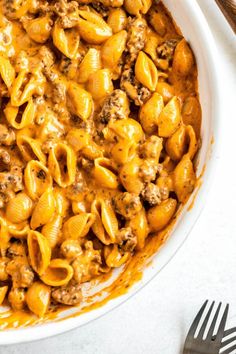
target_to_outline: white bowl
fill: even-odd
[[[49,323],[17,329],[0,331],[0,345],[16,343],[37,340],[58,334],[80,326],[103,315],[116,307],[133,295],[146,284],[164,267],[177,251],[183,243],[198,217],[203,206],[207,201],[210,184],[210,174],[213,175],[213,170],[216,160],[216,147],[218,143],[219,135],[218,136],[219,98],[218,91],[219,85],[218,74],[216,62],[217,54],[213,38],[207,23],[196,1],[194,0],[183,0],[179,1],[167,0],[163,0],[164,3],[170,12],[186,38],[190,43],[194,51],[197,61],[199,77],[199,85],[200,99],[203,113],[202,126],[202,147],[199,156],[198,175],[200,175],[205,165],[206,167],[202,180],[202,185],[199,191],[196,191],[197,196],[193,206],[190,211],[187,210],[195,195],[192,196],[179,217],[170,237],[165,244],[153,258],[151,265],[146,267],[143,271],[143,276],[141,280],[133,285],[126,294],[111,300],[103,306],[89,312],[70,318],[59,321],[54,320]],[[62,313],[61,316],[66,318],[66,313]],[[211,143],[214,138],[214,144]]]

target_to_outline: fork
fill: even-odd
[[[222,340],[224,335],[224,331],[228,314],[229,305],[227,304],[226,306],[216,333],[213,338],[213,334],[215,330],[216,324],[222,304],[220,302],[216,311],[207,333],[206,338],[204,338],[204,334],[206,330],[215,302],[212,303],[204,319],[201,328],[196,336],[196,332],[208,303],[208,299],[200,309],[191,326],[186,339],[184,347],[183,354],[219,354],[221,348]],[[222,352],[225,354],[232,353],[230,352]]]
[[[233,336],[228,339],[225,339],[221,344],[221,349],[222,349],[232,343],[236,341],[236,336]],[[223,351],[221,351],[221,354],[229,354],[236,350],[236,344],[235,344],[232,346],[227,348]],[[234,327],[230,329],[224,331],[224,338],[225,338],[231,334],[236,333],[236,327]]]

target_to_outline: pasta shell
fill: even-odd
[[[175,199],[170,198],[160,203],[162,204],[153,207],[148,210],[147,217],[148,221],[151,231],[155,232],[158,231],[162,230],[164,227],[168,225],[174,214],[176,210],[177,202]]]
[[[176,167],[173,174],[174,190],[180,202],[185,202],[194,189],[196,182],[196,175],[194,169],[193,164],[188,154],[187,154],[183,156],[183,157]]]
[[[60,25],[58,21],[55,22],[52,33],[53,43],[57,49],[61,52],[67,57],[71,59],[75,59],[77,57],[80,40],[79,32],[78,28],[74,27],[69,29],[63,29]]]
[[[142,249],[145,245],[145,241],[149,233],[149,229],[146,214],[144,207],[140,212],[135,215],[128,221],[127,226],[130,227],[131,227],[132,231],[137,238],[137,248],[138,250]]]
[[[31,222],[30,225],[33,230],[46,224],[51,220],[54,214],[55,210],[55,201],[52,189],[48,189],[47,191],[43,193],[35,207],[31,218]]]
[[[29,257],[31,265],[35,272],[37,272],[40,276],[44,273],[48,266],[50,262],[51,256],[51,249],[48,241],[47,238],[40,233],[36,231],[31,230],[28,234],[27,242],[28,246]]]
[[[0,289],[0,304],[1,306],[6,296],[8,290],[8,286],[1,286]]]
[[[114,172],[114,168],[112,163],[110,159],[105,158],[101,157],[103,158],[99,158],[95,159],[94,164],[94,169],[93,174],[96,181],[100,186],[112,189],[116,189],[117,188],[119,184],[117,176]]]
[[[158,72],[156,67],[152,60],[147,56],[144,52],[140,51],[137,59],[135,65],[135,75],[137,80],[151,91],[155,91],[157,85],[158,79]]]
[[[53,193],[54,193],[54,197],[56,205],[55,204],[56,213],[63,217],[67,214],[69,206],[69,203],[66,197],[66,194],[64,190],[59,188],[54,188]]]
[[[140,159],[135,157],[134,159],[124,164],[120,171],[120,179],[122,183],[122,184],[127,191],[131,193],[140,194],[140,193],[143,188],[143,181],[142,183],[139,177],[139,169],[141,164],[141,160]]]
[[[115,161],[120,164],[124,164],[133,159],[136,154],[137,144],[132,141],[126,140],[122,140],[113,146],[111,153],[112,153],[112,156]]]
[[[50,264],[44,273],[41,277],[41,280],[46,284],[52,286],[62,286],[66,284],[72,279],[73,275],[73,268],[69,265],[68,261],[61,259],[53,259],[50,263]]]
[[[48,39],[50,37],[52,26],[51,26],[53,22],[52,23],[51,17],[47,15],[45,16],[38,17],[32,20],[29,20],[23,21],[23,26],[27,33],[29,37],[38,43],[45,43]]]
[[[66,221],[63,227],[63,230],[64,238],[72,239],[76,239],[81,238],[87,235],[91,226],[94,223],[95,219],[94,215],[90,213],[81,213],[81,214],[73,216]]]
[[[6,218],[11,222],[16,224],[25,221],[31,216],[33,208],[33,203],[29,196],[25,193],[24,192],[20,192],[12,199],[7,203],[6,210]]]
[[[12,85],[11,92],[11,105],[14,106],[18,107],[29,101],[33,94],[43,95],[45,90],[45,86],[46,80],[40,69],[35,70],[34,73],[28,73],[26,69],[24,69],[20,71],[18,75],[15,79]]]
[[[9,104],[8,104],[4,110],[4,113],[8,122],[10,123],[10,125],[16,129],[22,129],[32,124],[34,120],[36,111],[36,107],[33,102],[32,98],[30,98],[22,114],[21,109],[21,107],[15,107]]]
[[[137,15],[141,13],[144,14],[146,14],[150,8],[152,4],[152,0],[135,0],[137,1],[129,0],[125,0],[124,3],[125,8],[128,13],[132,15]]]
[[[82,201],[72,201],[72,210],[74,214],[77,214],[86,212],[86,203],[83,199]]]
[[[93,101],[91,96],[89,92],[88,92],[82,88],[76,83],[71,81],[68,87],[67,92],[67,104],[71,113],[78,116],[80,118],[84,121],[86,121],[90,116],[93,110]]]
[[[52,171],[53,177],[56,182],[59,186],[64,188],[74,183],[75,179],[76,171],[76,157],[74,151],[70,147],[63,143],[59,143],[53,147],[50,152],[48,162],[49,170]]]
[[[42,144],[41,141],[23,135],[19,135],[17,138],[17,145],[24,159],[24,160],[29,161],[34,160],[38,160],[44,164],[45,166],[46,162],[46,157],[44,153],[42,152],[41,147]]]
[[[179,161],[182,157],[187,151],[188,149],[188,154],[191,160],[192,159],[196,153],[198,148],[198,144],[194,130],[192,126],[187,126],[182,125],[171,137],[167,139],[166,145],[165,147],[168,154],[173,161]]]
[[[144,136],[144,133],[141,125],[135,120],[131,118],[126,118],[128,119],[122,119],[114,121],[112,121],[109,125],[109,129],[116,133],[115,134],[124,139],[131,140],[137,143],[138,143],[143,140]]]
[[[185,152],[186,152],[187,144],[186,128],[183,124],[172,136],[168,138],[166,143],[165,148],[168,154],[172,160],[176,161],[180,160]]]
[[[104,100],[108,95],[112,93],[113,89],[112,76],[111,71],[108,69],[101,69],[90,75],[87,85],[87,89],[91,94],[94,100]]]
[[[72,147],[75,152],[77,152],[84,148],[89,144],[90,140],[90,136],[88,132],[84,129],[71,128],[66,137],[66,139],[68,142]]]
[[[166,15],[161,12],[153,11],[151,14],[150,18],[150,22],[155,31],[159,36],[164,37],[167,31],[168,25],[168,20],[166,17]]]
[[[190,125],[189,124],[186,128],[186,132],[188,136],[189,144],[188,150],[188,154],[191,160],[193,159],[198,149],[198,143],[195,132],[192,126]]]
[[[122,255],[118,248],[118,245],[115,244],[110,246],[105,246],[104,253],[106,263],[108,267],[113,268],[119,267],[125,263],[128,259],[130,257],[130,253],[128,252],[124,252]]]
[[[83,59],[79,67],[78,78],[78,82],[80,83],[84,83],[88,81],[90,75],[94,73],[102,68],[101,57],[100,51],[99,50],[94,48],[90,48]]]
[[[0,55],[0,74],[3,81],[7,87],[9,89],[12,85],[15,78],[15,70],[8,59]]]
[[[93,225],[92,224],[92,229],[94,233],[101,242],[107,245],[115,242],[115,237],[116,233],[118,230],[118,222],[115,214],[110,204],[104,200],[100,199],[96,199],[92,204],[91,211],[95,216],[95,221]]]
[[[19,224],[8,224],[8,228],[9,234],[15,238],[20,239],[25,239],[27,236],[30,229],[28,222],[23,222]]]
[[[35,314],[40,317],[43,317],[44,315],[47,311],[50,303],[51,291],[50,287],[46,285],[39,281],[35,282],[34,282],[28,290],[26,294],[26,302],[29,309]]]
[[[183,121],[185,125],[191,125],[193,128],[195,132],[197,138],[199,138],[200,134],[201,126],[201,108],[198,97],[187,97],[184,102],[182,109],[182,115]]]
[[[156,92],[160,94],[161,95],[163,99],[165,104],[169,102],[169,101],[174,95],[174,87],[169,84],[165,82],[158,82],[156,89]]]
[[[103,19],[98,15],[94,13],[87,11],[81,10],[79,11],[79,15],[78,22],[79,32],[82,38],[87,42],[93,44],[100,44],[102,43],[112,35],[112,31],[111,29]]]
[[[172,68],[173,72],[179,75],[183,76],[187,76],[190,72],[192,69],[194,65],[194,57],[192,51],[189,46],[185,39],[182,39],[177,45],[174,54]]]
[[[5,257],[6,255],[7,250],[9,246],[10,236],[9,234],[6,220],[0,216],[0,236],[1,234],[0,241],[0,252],[2,257]]]
[[[57,216],[55,216],[51,221],[44,225],[41,232],[47,239],[51,248],[53,248],[58,244],[61,239],[61,235],[62,221],[63,220],[61,216],[59,215]]]
[[[28,163],[25,169],[24,176],[24,180],[27,191],[29,195],[33,200],[37,200],[46,190],[52,186],[52,179],[47,168],[40,162],[38,161],[33,160],[29,162]]]
[[[158,134],[159,136],[168,138],[169,137],[178,129],[182,121],[180,109],[180,103],[177,97],[175,96],[174,96],[163,109],[158,118]]]
[[[163,99],[161,95],[155,92],[147,102],[141,107],[139,115],[140,121],[143,128],[145,132],[149,134],[153,134],[157,129],[158,118],[160,114],[164,107]]]
[[[119,8],[115,9],[112,9],[109,13],[108,17],[107,22],[111,29],[112,29],[113,33],[116,33],[121,31],[126,28],[127,22],[127,17],[126,13],[123,9]]]
[[[117,79],[119,77],[121,70],[119,67],[119,65],[121,58],[126,46],[127,37],[127,33],[124,29],[118,33],[115,34],[108,39],[103,45],[101,51],[101,56],[104,67],[108,68],[112,71],[113,75],[113,79]]]

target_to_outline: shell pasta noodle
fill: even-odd
[[[18,1],[0,0],[1,29],[5,34],[0,37],[0,99],[1,103],[0,126],[0,306],[9,305],[12,311],[22,311],[40,318],[67,305],[81,305],[86,297],[86,283],[111,274],[115,268],[125,269],[139,252],[145,249],[154,236],[164,232],[175,219],[182,205],[187,202],[197,183],[196,171],[197,155],[201,142],[201,108],[198,95],[197,68],[193,51],[161,2],[152,0],[86,0]]]

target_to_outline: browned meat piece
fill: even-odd
[[[49,138],[49,139],[44,141],[42,144],[42,150],[45,154],[49,154],[51,149],[53,148],[56,143],[56,142],[54,138]]]
[[[24,243],[20,242],[12,242],[8,248],[7,251],[7,257],[13,259],[17,257],[20,258],[26,258],[26,245]]]
[[[161,203],[161,195],[159,187],[153,183],[148,183],[145,187],[141,193],[143,199],[148,202],[151,206],[158,205]]]
[[[2,208],[13,196],[14,198],[15,192],[17,192],[23,190],[23,178],[22,169],[18,166],[12,166],[9,172],[0,172],[0,208]]]
[[[25,307],[26,303],[26,294],[25,289],[21,288],[13,288],[12,286],[12,288],[8,295],[8,299],[10,303],[12,308],[15,310],[21,310]]]
[[[49,47],[45,46],[42,46],[39,51],[38,55],[41,61],[43,68],[43,72],[49,81],[54,82],[56,78],[57,80],[58,75],[57,75],[53,72],[52,72],[51,68],[53,65],[55,61],[55,57],[53,52],[51,51]]]
[[[94,162],[86,158],[82,158],[81,161],[81,165],[84,170],[88,173],[92,173],[91,172],[94,166]]]
[[[26,259],[23,259],[18,257],[7,263],[6,270],[6,271],[11,277],[14,289],[15,288],[26,288],[33,284],[34,274],[31,268],[27,263]]]
[[[18,166],[12,166],[9,172],[4,172],[0,173],[0,191],[4,192],[8,190],[12,190],[15,192],[17,192],[23,189],[23,183],[22,178],[23,180],[22,169]]]
[[[60,17],[60,23],[63,28],[71,28],[75,26],[77,24],[78,20],[78,16],[77,12],[78,8],[78,3],[79,2],[75,1],[60,0],[55,2],[54,6],[51,7],[52,9],[56,14],[56,15]]]
[[[129,110],[128,100],[127,96],[125,92],[119,89],[115,89],[110,96],[108,96],[104,103],[101,111],[99,115],[99,119],[102,123],[106,124],[107,123],[112,119],[123,119],[128,117],[130,111]]]
[[[153,135],[147,139],[140,147],[140,154],[142,158],[149,158],[159,160],[160,154],[162,149],[162,145],[163,139],[155,135]]]
[[[138,213],[139,213],[142,208],[142,205],[139,196],[133,193],[126,192],[122,193],[121,193],[113,198],[113,202],[115,209],[116,212],[121,215],[126,219],[130,219]]]
[[[0,124],[0,145],[2,145],[9,146],[14,144],[15,140],[15,135],[14,131],[10,128],[9,129],[6,125]]]
[[[123,5],[124,1],[125,0],[78,0],[78,1],[81,5],[88,4],[90,5],[88,6],[95,8],[94,6],[95,4],[97,8],[102,7],[121,7]]]
[[[82,173],[78,171],[76,174],[75,181],[71,186],[67,188],[67,197],[71,199],[72,200],[76,200],[76,198],[80,192],[81,193],[85,192],[88,190],[85,179],[84,180]]]
[[[151,93],[148,88],[147,88],[143,86],[139,83],[135,77],[134,73],[134,69],[130,67],[126,68],[122,74],[120,84],[121,89],[125,91],[131,100],[133,100],[136,105],[141,105],[150,97]]]
[[[52,92],[52,99],[54,103],[61,103],[65,104],[66,96],[66,88],[64,84],[62,83],[57,83],[55,84],[54,84]]]
[[[5,149],[0,147],[0,170],[1,172],[5,171],[9,171],[10,167],[11,158],[9,153]]]
[[[52,298],[59,303],[61,303],[67,305],[75,305],[82,301],[81,285],[79,284],[69,284],[67,285],[59,288],[55,288],[52,292]]]
[[[6,273],[6,269],[7,263],[8,263],[10,259],[6,257],[0,257],[0,281],[6,281],[8,278],[9,277],[7,271]]]
[[[158,169],[158,165],[156,161],[152,159],[147,159],[145,160],[144,160],[140,167],[139,171],[139,175],[142,180],[147,183],[152,181],[155,180]]]
[[[122,250],[126,252],[127,251],[132,252],[135,248],[137,244],[137,238],[133,233],[131,228],[129,227],[124,228],[120,229],[116,235],[116,238],[118,243],[122,249]]]
[[[109,12],[109,8],[108,10],[107,7],[106,7],[100,2],[92,1],[94,2],[90,3],[90,8],[92,8],[99,14],[103,17],[107,17]]]
[[[146,37],[147,24],[144,18],[140,17],[136,18],[137,17],[131,18],[131,16],[128,20],[128,34],[127,47],[129,54],[128,58],[127,59],[129,63],[135,61],[137,57],[139,52],[144,48]]]
[[[179,39],[173,38],[175,39],[171,39],[167,40],[163,43],[157,47],[157,53],[159,58],[161,59],[165,59],[169,61],[170,62],[172,62],[174,54],[175,49],[177,45],[180,40],[181,39]]]
[[[101,258],[101,254],[99,250],[95,250],[93,247],[93,242],[91,241],[87,241],[84,246],[85,246],[85,249],[82,254],[78,255],[74,261],[73,260],[72,266],[74,270],[74,278],[77,283],[81,283],[86,282],[90,280],[95,276],[99,274],[100,266],[102,262]]]

